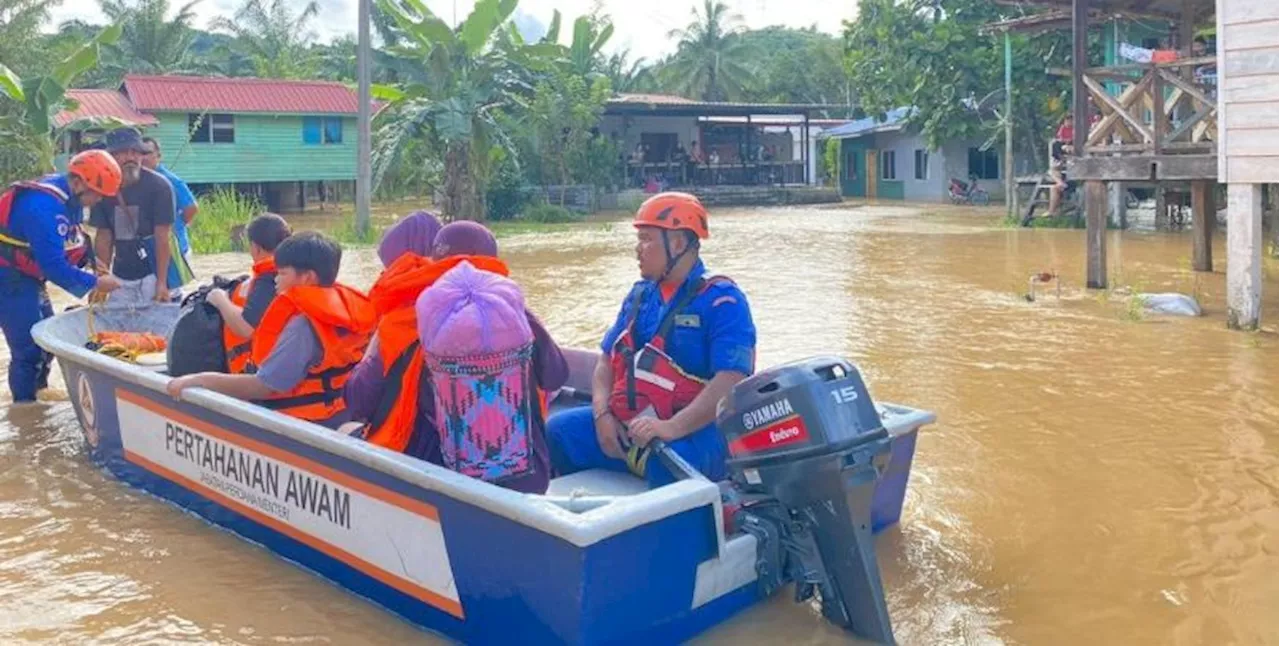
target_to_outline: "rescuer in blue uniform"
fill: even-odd
[[[589,468],[628,470],[647,479],[652,487],[667,484],[673,478],[660,460],[651,459],[650,442],[660,439],[711,480],[725,478],[727,443],[714,424],[717,403],[754,370],[756,333],[745,294],[728,278],[709,276],[699,254],[700,242],[708,237],[707,212],[695,196],[671,191],[651,197],[638,209],[634,223],[637,233],[636,253],[642,280],[636,283],[623,303],[615,323],[604,338],[592,382],[592,405],[554,414],[547,424],[553,463],[561,474]]]
[[[34,343],[31,333],[34,324],[53,315],[45,283],[51,281],[79,298],[92,291],[104,294],[120,287],[120,281],[110,274],[96,275],[93,270],[92,245],[80,228],[84,209],[116,194],[121,184],[121,171],[114,159],[105,151],[89,149],[69,159],[67,172],[33,181],[15,183],[0,196],[0,321],[10,354],[8,382],[15,403],[35,401],[37,390],[46,387],[51,358]]]

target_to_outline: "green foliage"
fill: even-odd
[[[0,88],[11,100],[19,102],[25,102],[25,96],[21,80],[12,70],[0,63]]]
[[[334,227],[329,231],[329,235],[343,245],[360,246],[370,246],[378,243],[381,238],[384,228],[373,223],[363,231],[358,227],[354,217],[345,217]]]
[[[548,71],[563,48],[549,43],[526,44],[508,21],[516,5],[515,0],[481,0],[463,23],[453,30],[418,0],[379,0],[378,7],[395,23],[388,29],[399,43],[388,49],[394,56],[409,62],[379,128],[374,158],[375,176],[384,177],[386,168],[397,161],[410,141],[421,140],[443,155],[443,212],[453,218],[484,220],[486,206],[482,196],[492,147],[515,151],[510,128],[515,122],[509,115],[522,113],[529,93],[529,79],[534,71]]]
[[[727,5],[716,0],[704,0],[702,10],[691,9],[693,20],[683,29],[672,30],[668,36],[678,40],[677,52],[664,66],[664,85],[681,95],[708,101],[726,101],[740,98],[750,82],[750,72],[742,62],[746,47],[741,38],[734,37],[741,20],[740,16],[731,13]]]
[[[740,33],[735,36],[742,44],[742,63],[751,73],[743,92],[744,100],[762,102],[836,104],[849,104],[852,98],[853,92],[843,65],[843,50],[841,42],[835,38],[812,29],[792,29],[774,26]]]
[[[0,69],[0,85],[5,86],[4,94],[12,98],[15,93],[9,87],[8,76],[11,80],[43,72],[56,59],[49,56],[46,39],[42,37],[40,31],[49,18],[50,9],[58,4],[59,0],[0,0]],[[21,81],[16,79],[15,84],[20,85]]]
[[[189,227],[188,231],[193,252],[202,254],[227,252],[237,250],[235,239],[236,231],[248,224],[251,219],[266,210],[263,204],[254,196],[242,194],[232,189],[220,188],[200,196],[200,209],[199,214]]]
[[[188,54],[196,34],[191,26],[196,17],[193,7],[201,0],[194,0],[178,8],[172,18],[168,18],[171,7],[169,0],[98,0],[102,11],[112,22],[123,25],[122,37],[109,51],[107,67],[120,74],[127,73],[165,74],[189,71],[191,62]]]
[[[833,185],[838,185],[839,181],[839,168],[841,141],[839,139],[829,138],[823,143],[823,172],[825,179]]]
[[[121,29],[119,25],[114,25],[103,30],[94,37],[83,43],[62,60],[48,68],[44,74],[35,74],[22,78],[7,67],[3,72],[6,101],[0,102],[0,177],[6,182],[52,171],[54,153],[52,133],[53,116],[66,107],[75,105],[66,96],[67,89],[84,73],[98,66],[102,46],[113,44],[120,37]]]
[[[543,162],[543,185],[550,184],[549,180],[552,176],[561,185],[581,183],[590,179],[600,180],[598,172],[601,153],[609,154],[600,144],[607,144],[591,131],[598,125],[605,103],[611,95],[609,81],[602,76],[585,77],[563,69],[556,69],[535,86],[533,100],[529,103],[528,120],[532,128],[534,154]],[[606,171],[614,165],[607,161],[604,167]]]
[[[531,222],[547,224],[579,222],[583,220],[583,216],[557,205],[542,203],[531,205],[526,209],[521,219]]]
[[[917,109],[907,124],[922,133],[931,148],[954,139],[986,139],[992,143],[1003,138],[1004,118],[1003,42],[1000,36],[981,34],[978,29],[1011,13],[1010,7],[980,0],[860,0],[858,20],[845,23],[846,65],[864,110],[872,114],[882,114],[897,107],[913,106]],[[1059,31],[1033,37],[1012,35],[1014,141],[1027,153],[1043,158],[1044,140],[1059,115],[1070,85],[1065,79],[1045,74],[1045,67],[1070,67],[1069,36]]]
[[[508,221],[517,218],[532,201],[533,194],[527,188],[519,167],[510,156],[505,156],[495,166],[485,191],[485,197],[488,216],[492,221]]]
[[[694,98],[709,96],[705,81],[714,74],[720,89],[710,94],[751,102],[808,103],[851,106],[846,110],[828,111],[831,117],[852,117],[854,94],[844,67],[842,41],[812,29],[794,29],[775,26],[757,30],[734,30],[735,21],[725,12],[716,16],[724,24],[713,31],[704,25],[699,31],[722,34],[714,46],[703,44],[695,47],[692,42],[681,46],[675,53],[651,66],[645,66],[643,61],[629,62],[624,51],[607,60],[606,70],[618,92],[654,92],[680,94]],[[721,54],[705,53],[709,50],[720,50]],[[707,64],[700,66],[695,63],[700,60]]]
[[[214,29],[227,32],[235,38],[235,46],[250,63],[256,76],[267,78],[314,78],[319,62],[317,54],[310,46],[316,37],[309,24],[319,15],[319,4],[312,0],[295,13],[288,0],[246,0],[231,20],[221,16],[210,23]]]

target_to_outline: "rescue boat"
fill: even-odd
[[[685,469],[688,477],[649,491],[642,480],[613,472],[587,471],[555,479],[544,496],[510,491],[227,396],[196,388],[177,400],[167,396],[165,369],[144,367],[86,349],[89,313],[83,309],[61,313],[38,324],[32,333],[38,344],[57,358],[92,459],[117,478],[217,524],[426,629],[466,643],[674,643],[688,639],[791,583],[819,594],[827,617],[877,641],[892,641],[869,536],[899,520],[919,428],[935,420],[931,413],[903,406],[872,403],[861,382],[832,390],[832,405],[860,401],[856,420],[836,411],[815,412],[813,404],[828,395],[809,397],[790,387],[798,369],[726,399],[720,415],[736,414],[745,397],[775,397],[741,414],[736,447],[753,447],[780,437],[783,444],[753,455],[734,454],[734,484],[708,482],[669,452],[663,459],[673,470]],[[177,305],[156,305],[137,310],[97,310],[93,315],[97,329],[168,335],[179,314]],[[595,353],[571,350],[572,385],[555,398],[554,407],[582,405]],[[787,527],[802,527],[811,518],[807,536],[789,536],[825,562],[787,555]],[[840,479],[812,485],[797,481],[822,470],[814,460],[826,460]],[[849,379],[847,367],[830,368],[829,383],[841,385]],[[804,501],[830,485],[838,500]],[[831,431],[834,424],[861,430],[846,439]],[[840,509],[835,520],[818,518],[813,509]],[[864,501],[840,488],[862,487]],[[777,416],[792,425],[779,431]],[[869,543],[851,551],[848,541]],[[863,477],[849,475],[861,463]]]

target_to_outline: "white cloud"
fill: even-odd
[[[674,50],[674,41],[667,35],[672,29],[683,28],[692,20],[692,8],[702,6],[701,0],[602,0],[603,10],[613,18],[615,33],[607,49],[611,51],[629,50],[633,58],[642,56],[652,61]],[[851,19],[856,11],[856,1],[848,0],[726,0],[733,12],[741,16],[744,27],[757,28],[778,25],[796,28],[815,26],[821,31],[838,35],[843,20]],[[548,24],[554,10],[559,10],[566,27],[575,18],[592,10],[593,0],[520,0],[517,18],[522,30],[533,30],[535,26]],[[353,0],[323,0],[320,15],[313,25],[316,32],[323,41],[356,32],[357,6]],[[54,25],[72,18],[93,22],[103,22],[104,18],[96,0],[66,0],[53,10]],[[426,0],[426,4],[445,21],[463,20],[474,6],[474,0]],[[194,7],[198,17],[197,26],[206,27],[211,17],[232,15],[241,0],[204,0]],[[562,38],[568,39],[572,30],[562,28]],[[290,0],[300,5],[306,0]]]

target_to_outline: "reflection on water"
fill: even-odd
[[[1084,634],[1095,643],[1274,643],[1277,639],[1277,341],[1274,330],[1250,335],[1224,330],[1224,251],[1216,249],[1219,272],[1201,276],[1186,271],[1190,239],[1170,234],[1109,234],[1113,281],[1147,291],[1194,291],[1207,309],[1203,319],[1133,319],[1125,296],[1083,292],[1083,232],[999,229],[990,217],[956,214],[922,216],[903,206],[850,209],[762,209],[715,213],[706,254],[710,268],[738,280],[753,304],[763,365],[828,351],[846,355],[862,366],[875,397],[934,409],[941,420],[922,434],[902,525],[882,535],[877,546],[900,643],[1077,643]],[[0,643],[403,643],[431,638],[382,611],[234,537],[111,480],[85,461],[75,419],[59,379],[44,403],[0,411]],[[636,275],[628,227],[591,225],[561,233],[505,238],[501,245],[516,278],[526,286],[532,307],[564,345],[595,345]],[[845,639],[812,610],[781,595],[701,637],[700,643],[835,643]],[[1055,269],[1063,275],[1063,294],[1029,303],[1022,298],[1030,273]],[[366,288],[380,269],[371,250],[355,250],[345,260],[343,279]],[[246,256],[227,254],[197,259],[200,274],[244,271]],[[1277,320],[1274,274],[1265,289],[1264,320]]]

